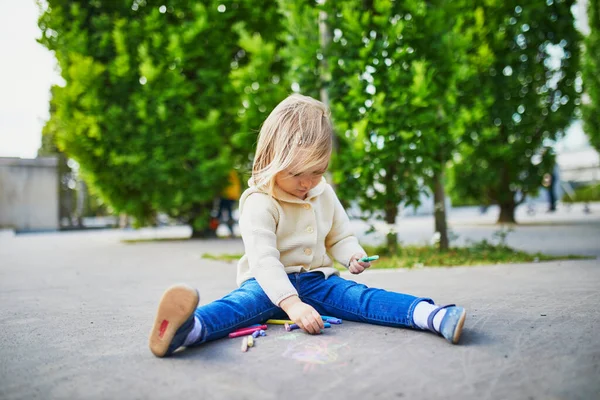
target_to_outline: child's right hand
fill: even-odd
[[[324,327],[322,319],[319,313],[311,306],[301,301],[298,296],[291,296],[280,303],[281,308],[285,311],[289,318],[301,328],[308,333],[313,334],[319,334]]]

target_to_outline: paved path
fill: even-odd
[[[314,398],[379,399],[402,398],[431,399],[600,399],[600,261],[590,260],[519,265],[374,271],[353,278],[371,286],[432,297],[439,303],[458,302],[469,310],[461,345],[453,346],[430,333],[345,322],[315,337],[274,327],[247,353],[240,353],[240,339],[223,339],[165,360],[154,358],[146,347],[147,336],[159,297],[168,285],[183,281],[200,288],[203,303],[217,299],[234,288],[235,264],[203,260],[201,254],[241,251],[240,240],[179,241],[124,244],[118,239],[131,233],[116,231],[27,235],[0,238],[0,399],[130,399],[196,398],[211,399],[297,399]],[[559,237],[576,234],[581,247],[597,251],[598,213],[589,225],[556,225],[556,229],[539,231]]]

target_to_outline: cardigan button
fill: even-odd
[[[304,251],[305,254],[309,256],[310,255],[312,254],[312,250],[310,248],[306,248]]]
[[[312,233],[314,230],[312,226],[310,226],[306,228],[306,230],[308,233]]]
[[[307,203],[303,205],[303,207],[308,210],[309,209],[311,208],[311,205]]]

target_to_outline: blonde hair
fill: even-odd
[[[300,152],[303,152],[302,168],[294,173],[305,173],[331,156],[333,131],[329,109],[321,102],[310,97],[297,94],[292,94],[276,106],[264,122],[260,131],[253,166],[252,177],[255,185],[266,188],[271,195],[275,184],[275,176],[280,172],[290,167]]]

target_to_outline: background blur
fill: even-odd
[[[515,209],[542,203],[549,213],[567,203],[580,202],[585,211],[589,202],[600,200],[599,126],[600,50],[598,1],[548,1],[529,4],[517,1],[296,1],[146,1],[0,1],[0,50],[4,60],[0,68],[0,227],[20,232],[108,227],[190,225],[193,236],[215,236],[219,201],[233,171],[245,189],[260,125],[274,106],[293,91],[312,96],[330,105],[336,126],[336,148],[330,176],[352,217],[382,220],[391,226],[402,216],[431,214],[443,248],[448,245],[446,218],[452,208],[467,206],[498,210],[498,222],[515,222]]]

